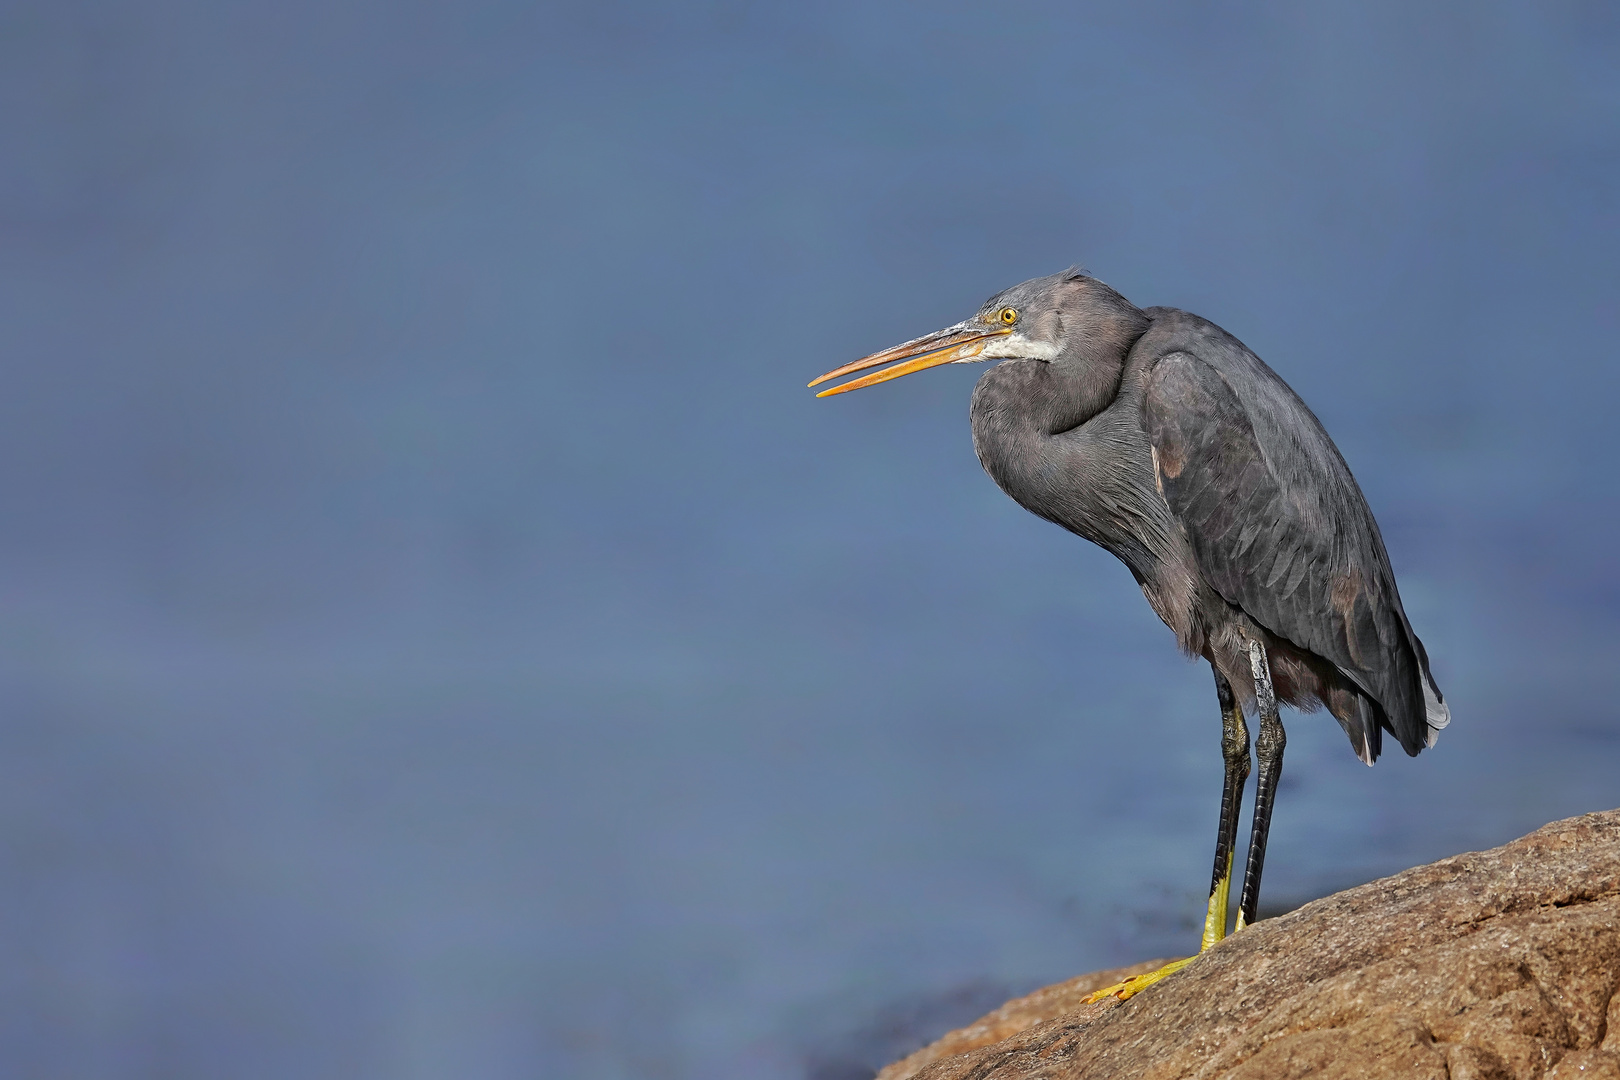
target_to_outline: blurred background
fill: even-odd
[[[979,470],[965,418],[976,367],[954,367],[823,402],[803,384],[831,366],[964,317],[1002,287],[1079,262],[1140,305],[1180,305],[1217,321],[1265,357],[1319,413],[1366,489],[1455,721],[1432,753],[1361,766],[1331,719],[1294,715],[1266,882],[1274,909],[1620,800],[1615,340],[1620,331],[1620,10],[1610,3],[1288,4],[207,3],[17,1],[0,10],[0,1065],[6,1076],[854,1079],[1016,991],[1196,945],[1222,778],[1209,670],[1180,657],[1121,564],[1014,506]]]

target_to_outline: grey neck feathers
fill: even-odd
[[[1155,516],[1149,453],[1139,417],[1119,396],[1127,355],[1151,319],[1121,300],[1125,310],[1082,322],[1083,332],[1063,334],[1064,349],[1053,361],[1023,360],[1005,362],[985,373],[974,391],[971,412],[975,449],[984,468],[1004,491],[1029,510],[1107,548],[1127,563],[1140,581],[1151,575],[1161,553],[1146,546],[1129,525]]]
[[[1078,427],[1111,405],[1117,393],[1128,352],[1152,320],[1102,283],[1087,281],[1089,287],[1075,297],[1076,302],[1048,314],[1040,330],[1062,344],[1061,352],[1051,361],[1022,361],[1000,364],[981,379],[975,391],[972,408],[976,429],[982,409],[997,426],[1010,424],[1045,435],[1055,435]]]

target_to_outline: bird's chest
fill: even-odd
[[[974,418],[975,449],[984,468],[1001,489],[1026,509],[1114,552],[1135,567],[1145,545],[1144,531],[1155,531],[1162,498],[1153,487],[1150,457],[1118,417],[1102,414],[1077,428],[1053,435],[1032,426],[999,422],[996,417]]]

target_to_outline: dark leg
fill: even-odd
[[[1279,718],[1266,650],[1262,642],[1250,642],[1251,669],[1255,684],[1260,730],[1255,743],[1255,754],[1258,766],[1257,789],[1252,831],[1237,923],[1239,929],[1254,921],[1275,792],[1280,773],[1286,737]]]
[[[1227,680],[1217,670],[1215,677],[1223,718],[1223,755],[1225,762],[1225,776],[1214,872],[1200,954],[1226,936],[1231,871],[1241,799],[1250,768],[1248,733],[1242,711]],[[1127,999],[1185,967],[1197,957],[1173,960],[1156,971],[1142,974],[1093,992],[1083,1000],[1088,1003],[1110,996]],[[1258,884],[1258,868],[1253,868],[1253,879]],[[1244,925],[1240,910],[1238,928]]]
[[[1221,808],[1212,879],[1201,950],[1207,949],[1226,935],[1230,883],[1242,794],[1250,771],[1249,738],[1242,711],[1227,680],[1216,670],[1215,681],[1223,719],[1222,746],[1225,770]]]

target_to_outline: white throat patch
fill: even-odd
[[[1050,361],[1058,354],[1059,348],[1055,342],[1039,342],[1016,332],[1011,334],[997,337],[986,342],[982,350],[976,356],[955,362],[971,362],[995,359],[1032,359]]]

